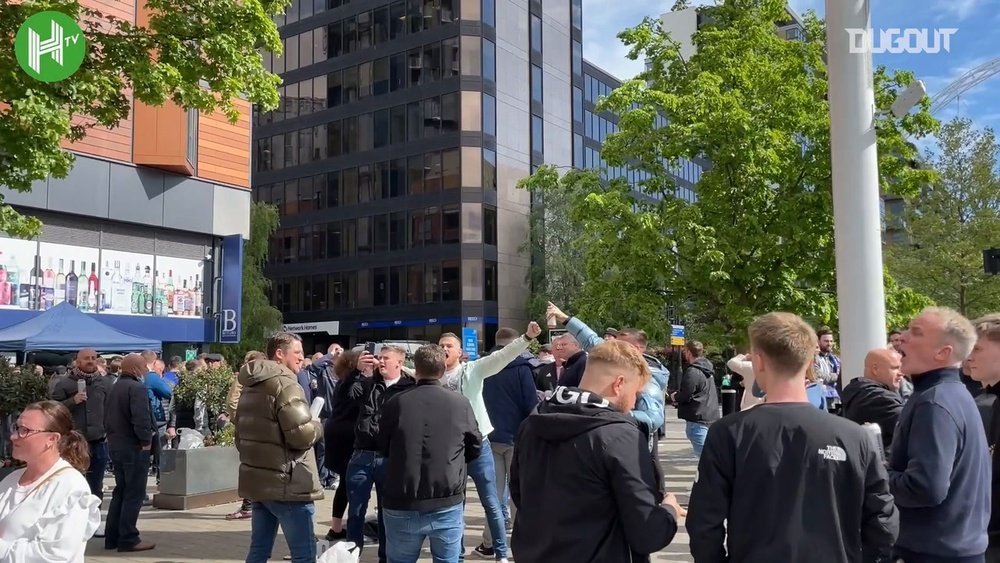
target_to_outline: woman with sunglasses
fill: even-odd
[[[28,406],[19,417],[11,433],[14,457],[26,463],[26,467],[9,474],[0,484],[0,563],[83,563],[86,541],[94,535],[101,521],[100,500],[92,494],[84,474],[89,466],[89,446],[84,437],[74,429],[71,415],[66,407],[56,401],[42,401]]]

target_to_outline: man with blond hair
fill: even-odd
[[[992,313],[973,322],[977,335],[977,341],[967,363],[971,376],[984,387],[984,394],[1000,396],[1000,313]],[[992,455],[991,507],[991,515],[988,527],[989,544],[986,554],[986,563],[1000,563],[1000,462],[997,456]],[[997,401],[994,400],[988,415],[983,417],[986,430],[987,441],[992,453],[1000,439],[1000,419],[997,415]]]
[[[676,517],[682,511],[671,493],[661,500],[652,458],[638,423],[629,415],[643,386],[651,380],[651,373],[643,356],[632,345],[618,340],[597,345],[590,352],[579,388],[560,387],[520,426],[510,476],[511,497],[518,510],[511,543],[519,563],[622,563],[644,560],[671,542],[677,530]]]
[[[754,379],[767,395],[767,401],[752,408],[723,418],[709,428],[689,506],[687,521],[690,549],[696,563],[731,561],[836,561],[873,562],[888,555],[897,534],[899,517],[890,495],[886,471],[877,447],[859,425],[816,408],[806,398],[806,374],[815,357],[816,333],[798,316],[788,313],[770,313],[756,319],[749,328]]]
[[[972,350],[977,338],[975,328],[967,319],[951,309],[932,306],[911,321],[901,340],[902,369],[914,382],[914,393],[903,408],[894,437],[889,470],[891,489],[900,512],[900,534],[895,549],[897,559],[920,562],[983,562],[986,549],[990,504],[990,461],[983,425],[974,401],[960,380],[959,367]]]

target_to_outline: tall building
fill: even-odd
[[[156,108],[134,101],[131,115],[113,130],[94,126],[80,142],[62,144],[76,155],[76,163],[66,178],[37,181],[30,192],[23,193],[0,187],[4,200],[22,213],[40,218],[44,227],[38,239],[24,240],[0,237],[0,329],[14,325],[66,301],[115,328],[165,342],[165,354],[182,354],[185,347],[218,340],[222,314],[216,289],[241,285],[240,275],[222,278],[222,245],[224,237],[246,238],[249,234],[250,178],[250,105],[241,101],[242,117],[233,125],[221,113],[201,115],[196,111],[187,112],[170,103]],[[140,26],[146,13],[143,5],[130,0],[111,3],[83,0],[83,4]],[[243,251],[238,245],[232,257]]]
[[[435,340],[441,332],[477,328],[481,346],[489,347],[497,327],[526,325],[528,255],[522,250],[527,236],[530,195],[515,185],[541,163],[572,167],[574,120],[582,125],[582,0],[543,2],[536,0],[326,0],[296,0],[278,23],[285,47],[283,56],[266,58],[265,64],[284,79],[279,109],[254,115],[254,198],[279,206],[282,229],[274,236],[266,273],[273,281],[273,302],[284,314],[288,329],[301,333],[310,352],[336,340],[346,344],[384,339]]]

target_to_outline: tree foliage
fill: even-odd
[[[982,250],[997,246],[997,235],[1000,231],[1000,176],[997,171],[1000,148],[992,129],[977,130],[969,119],[956,118],[942,127],[938,136],[938,152],[927,154],[926,161],[938,174],[937,180],[925,186],[922,191],[907,200],[907,209],[900,218],[907,239],[889,247],[887,254],[890,269],[900,281],[931,297],[939,304],[949,306],[970,317],[1000,310],[1000,280],[984,273]]]
[[[185,108],[197,108],[205,112],[222,111],[234,122],[239,115],[234,99],[242,95],[268,109],[276,107],[278,77],[264,70],[258,48],[281,52],[281,41],[271,16],[284,11],[289,0],[207,0],[196,2],[172,2],[168,0],[144,0],[150,14],[147,25],[141,27],[71,0],[0,0],[0,184],[21,191],[30,190],[32,182],[50,177],[66,177],[75,159],[59,144],[65,139],[80,140],[91,126],[115,127],[131,112],[130,92],[135,99],[154,106],[171,101]],[[30,15],[49,10],[63,12],[81,23],[89,51],[80,69],[66,80],[49,84],[34,80],[18,66],[13,43],[18,28]],[[0,231],[24,238],[36,235],[41,225],[35,218],[25,217],[3,204],[0,196]]]
[[[241,340],[238,344],[215,344],[216,351],[224,356],[230,366],[241,366],[245,353],[252,350],[263,351],[267,338],[281,329],[283,320],[281,312],[270,304],[269,294],[270,282],[263,272],[269,249],[269,238],[279,227],[279,215],[276,206],[254,201],[251,205],[250,230],[250,238],[244,246]]]
[[[650,19],[618,35],[630,49],[630,58],[648,61],[647,70],[599,102],[599,108],[619,115],[619,131],[606,139],[601,154],[610,166],[631,166],[651,175],[634,188],[621,180],[606,182],[590,171],[561,176],[545,167],[522,184],[546,201],[566,199],[571,219],[581,226],[577,246],[585,279],[574,302],[590,318],[617,317],[655,333],[665,332],[664,312],[670,304],[679,308],[688,324],[704,327],[703,338],[740,334],[756,314],[772,310],[789,310],[822,323],[833,320],[835,309],[830,143],[823,23],[807,13],[804,41],[789,41],[776,36],[774,23],[787,19],[783,0],[728,0],[704,9],[707,23],[693,35],[697,53],[686,59],[680,55],[680,45],[665,33],[659,20]],[[917,151],[908,140],[934,132],[937,123],[928,113],[929,101],[925,98],[914,113],[898,120],[886,111],[876,115],[882,190],[892,193],[914,195],[932,173],[908,166]],[[678,183],[672,172],[682,159],[711,162],[696,184],[697,200],[692,203],[676,197]],[[912,72],[888,73],[881,67],[874,74],[877,108],[888,109],[898,92],[913,82]]]

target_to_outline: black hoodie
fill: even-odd
[[[703,424],[710,424],[720,419],[719,404],[714,376],[714,366],[707,358],[699,357],[686,367],[682,373],[678,390],[675,397],[677,406],[678,418],[691,422]]]
[[[518,510],[511,545],[519,563],[627,563],[643,559],[669,544],[678,529],[674,511],[659,504],[654,467],[645,439],[632,418],[612,408],[608,401],[589,391],[561,386],[522,425],[516,441],[510,477],[510,493]]]
[[[383,404],[394,396],[414,386],[416,382],[414,378],[403,372],[394,384],[387,386],[383,376],[379,372],[365,381],[365,388],[355,429],[355,435],[354,450],[377,451],[379,446],[378,442],[380,418]]]
[[[888,388],[876,381],[863,377],[852,380],[844,389],[842,394],[843,416],[848,419],[859,424],[872,423],[878,424],[881,430],[884,448],[888,451],[890,447],[898,420],[903,407],[903,401],[901,395],[896,391]]]

